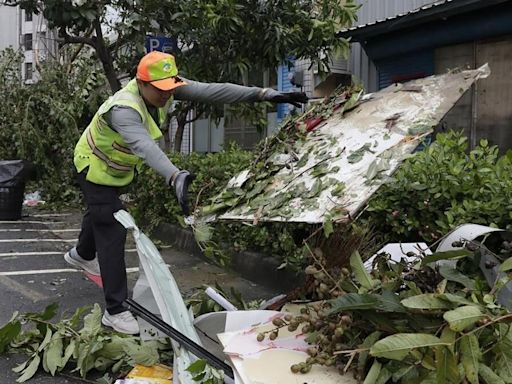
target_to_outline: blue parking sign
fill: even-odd
[[[172,53],[177,51],[177,40],[174,38],[162,36],[155,36],[147,35],[146,38],[146,45],[145,43],[146,52],[159,51],[168,53]]]

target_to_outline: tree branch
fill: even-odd
[[[59,32],[64,39],[64,44],[85,44],[90,46],[96,49],[97,48],[96,41],[95,39],[91,37],[77,36],[72,36],[68,34],[65,28],[61,28],[60,27]]]

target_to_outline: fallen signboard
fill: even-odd
[[[281,153],[273,153],[264,162],[265,169],[273,169],[267,176],[257,166],[242,172],[231,180],[224,191],[212,202],[225,209],[213,209],[217,219],[247,221],[281,221],[315,223],[349,220],[357,215],[373,194],[417,147],[425,136],[429,135],[459,99],[478,79],[487,77],[490,73],[489,66],[485,65],[477,69],[454,72],[415,80],[402,84],[394,84],[378,92],[347,100],[343,108],[336,107],[326,119],[310,118],[302,122],[303,138],[290,145]],[[208,209],[203,209],[202,216],[209,216]],[[312,129],[311,121],[318,125]]]

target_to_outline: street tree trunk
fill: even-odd
[[[180,152],[182,144],[184,131],[187,121],[187,117],[189,110],[189,108],[185,108],[179,112],[176,118],[177,118],[177,130],[175,134],[174,141],[174,151],[176,152]]]
[[[121,89],[121,84],[117,77],[114,67],[111,53],[105,44],[103,37],[101,28],[101,24],[99,20],[95,20],[94,24],[96,36],[95,46],[98,57],[101,62],[111,89],[113,94],[114,93]]]

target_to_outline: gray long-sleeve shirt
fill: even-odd
[[[110,127],[119,133],[133,153],[143,159],[145,163],[165,178],[166,182],[169,183],[170,178],[179,170],[168,158],[158,145],[150,136],[147,130],[142,123],[142,119],[138,112],[127,106],[115,106],[105,115]],[[253,102],[267,100],[279,92],[269,88],[249,87],[228,83],[205,83],[184,79],[187,84],[176,89],[174,96],[175,100],[193,101],[226,104],[241,102]]]

